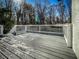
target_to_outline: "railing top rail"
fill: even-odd
[[[17,26],[61,26],[59,27],[65,26],[72,25],[70,24],[57,24],[53,25],[14,25]]]

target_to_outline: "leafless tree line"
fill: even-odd
[[[71,19],[71,0],[70,0],[67,2],[67,9],[65,5],[64,0],[58,0],[58,4],[55,5],[51,5],[51,3],[49,2],[49,0],[41,0],[39,1],[39,0],[35,0],[35,7],[38,14],[38,15],[41,15],[39,16],[40,17],[40,24],[56,24],[56,23],[67,23],[67,22],[70,22]],[[66,13],[68,11],[69,15],[66,15],[67,13]],[[56,15],[58,13],[58,15]],[[42,3],[43,3],[43,6]],[[66,16],[65,15],[66,15]]]
[[[16,14],[17,19],[17,23],[18,25],[20,20],[23,25],[23,23],[26,24],[37,24],[35,23],[39,24],[38,23],[41,24],[52,24],[61,23],[65,23],[69,22],[70,24],[71,20],[71,2],[72,4],[71,0],[68,0],[67,3],[67,9],[64,4],[64,0],[58,0],[58,3],[54,5],[52,4],[51,6],[51,2],[50,4],[49,0],[34,0],[35,2],[35,6],[33,7],[34,6],[27,4],[29,3],[26,3],[19,5],[19,10],[17,5],[16,7],[17,4],[14,3],[13,0],[6,0],[2,1],[4,0],[0,0],[0,9],[2,7],[6,7],[6,8],[11,10],[12,11],[12,15],[9,16],[15,16]],[[36,16],[37,16],[38,14],[38,18],[40,19],[36,19],[39,21],[37,22],[36,21],[35,15]],[[30,13],[25,12],[27,11],[30,10]],[[36,12],[37,14],[34,13]],[[3,2],[5,1],[5,3]],[[68,12],[68,16],[67,14]]]

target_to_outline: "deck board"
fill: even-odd
[[[32,33],[26,33],[28,34],[24,34],[15,36],[9,36],[5,38],[4,37],[1,41],[0,39],[0,58],[3,59],[77,59],[75,55],[75,54],[71,48],[68,48],[66,43],[64,37],[60,36],[57,36],[53,35],[55,36],[51,35],[39,34],[34,33],[36,34]]]

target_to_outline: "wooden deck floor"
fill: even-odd
[[[27,33],[29,34],[25,34],[16,36],[11,35],[2,39],[1,41],[0,39],[0,59],[77,59],[72,49],[71,48],[67,48],[66,41],[65,43],[64,37],[58,36],[47,35],[39,34]]]

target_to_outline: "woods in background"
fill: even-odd
[[[27,3],[27,1],[26,0],[22,0],[22,1],[19,5],[18,1],[16,4],[16,0],[14,3],[14,0],[0,0],[0,24],[7,24],[5,23],[6,21],[11,23],[11,22],[15,24],[22,24],[20,25],[25,24],[23,25],[28,24],[60,24],[67,23],[71,23],[71,12],[72,14],[71,9],[71,2],[72,4],[71,0],[60,0],[56,0],[59,1],[55,4],[53,4],[48,0],[34,0],[34,6],[31,4]],[[65,1],[67,2],[65,3],[64,1]]]

